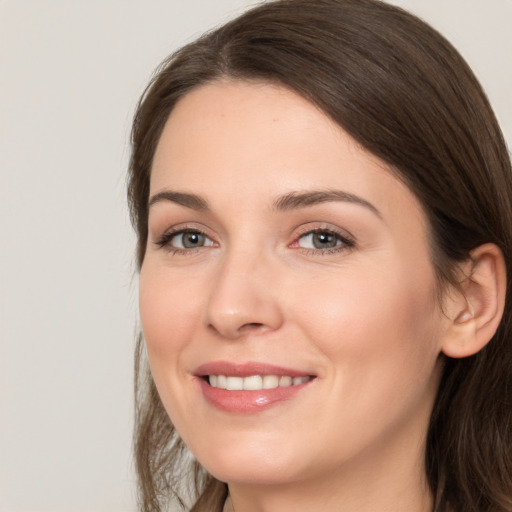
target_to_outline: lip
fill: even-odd
[[[212,361],[198,367],[194,372],[195,376],[202,377],[209,375],[225,375],[241,377],[246,377],[254,375],[269,375],[297,377],[314,376],[312,373],[295,369],[258,362],[249,362],[241,364],[225,361]]]
[[[237,414],[255,414],[293,399],[316,380],[314,375],[308,372],[264,363],[252,362],[240,364],[224,361],[217,361],[204,364],[198,367],[194,373],[204,397],[209,404],[222,411]],[[313,378],[307,382],[294,386],[271,388],[273,389],[231,391],[210,386],[206,379],[206,375],[225,375],[241,377],[246,377],[254,375],[269,375],[299,377],[311,376]]]

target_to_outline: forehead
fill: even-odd
[[[157,181],[160,173],[168,174],[174,170],[189,170],[185,179],[192,180],[196,173],[215,175],[219,179],[222,169],[237,169],[239,176],[251,170],[258,170],[259,178],[263,179],[264,170],[274,166],[274,174],[284,177],[284,171],[291,166],[296,166],[297,151],[300,147],[300,157],[303,165],[313,164],[334,155],[330,152],[325,154],[326,144],[318,144],[322,140],[326,142],[339,136],[339,128],[321,111],[297,94],[283,87],[262,83],[234,81],[222,81],[197,88],[180,100],[168,119],[159,142],[153,163],[152,180]],[[355,149],[356,143],[347,137],[346,141]],[[209,161],[208,170],[202,167]]]
[[[225,80],[198,87],[179,101],[168,119],[157,147],[153,164],[151,180],[151,194],[170,189],[198,194],[213,202],[234,201],[248,205],[271,200],[277,195],[298,190],[341,189],[347,192],[357,194],[378,205],[379,210],[398,210],[416,212],[419,221],[424,221],[419,203],[410,191],[390,170],[386,164],[364,149],[338,125],[317,107],[294,92],[284,87],[266,83]]]

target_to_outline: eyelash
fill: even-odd
[[[306,255],[320,256],[324,256],[338,253],[349,250],[355,246],[355,241],[352,237],[345,233],[342,233],[330,227],[319,227],[312,229],[307,229],[300,233],[298,235],[295,240],[291,245],[292,247],[298,244],[301,239],[307,236],[317,234],[322,234],[335,237],[335,239],[341,244],[334,247],[321,249],[319,248],[306,248],[296,247],[299,249]]]
[[[164,248],[173,255],[178,254],[189,254],[198,250],[203,247],[188,248],[184,248],[174,247],[170,245],[172,239],[180,235],[189,234],[196,234],[201,235],[211,240],[210,237],[200,230],[196,228],[190,228],[184,227],[176,230],[172,230],[165,233],[156,241],[154,242],[159,248]]]
[[[351,249],[356,245],[354,239],[331,228],[325,228],[319,227],[317,228],[304,230],[303,232],[298,234],[296,238],[288,247],[296,248],[307,255],[319,255],[323,256],[342,252]],[[159,248],[164,248],[173,255],[178,254],[189,254],[205,247],[211,247],[211,245],[188,248],[173,247],[169,244],[176,236],[187,234],[196,234],[201,235],[211,240],[204,232],[195,228],[186,228],[186,227],[164,233],[158,240],[154,242]],[[334,236],[341,244],[334,247],[321,249],[322,248],[301,248],[298,244],[301,239],[307,236],[315,234],[324,234],[330,236]]]

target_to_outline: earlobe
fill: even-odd
[[[450,323],[443,339],[442,352],[449,357],[460,358],[471,356],[484,348],[494,335],[500,323],[504,310],[506,287],[506,271],[504,259],[501,250],[494,244],[485,244],[471,251],[471,258],[461,267],[462,277],[460,286],[450,299],[449,316]]]

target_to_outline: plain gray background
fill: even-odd
[[[125,171],[129,154],[128,138],[131,118],[137,100],[154,68],[169,52],[213,26],[223,22],[254,2],[237,0],[107,0],[83,2],[78,0],[0,0],[0,433],[0,512],[111,512],[135,510],[134,481],[131,461],[132,389],[132,353],[136,323],[137,278],[133,276],[133,239],[125,205]],[[398,0],[394,1],[425,18],[450,39],[470,63],[486,88],[511,148],[512,134],[512,0]]]

